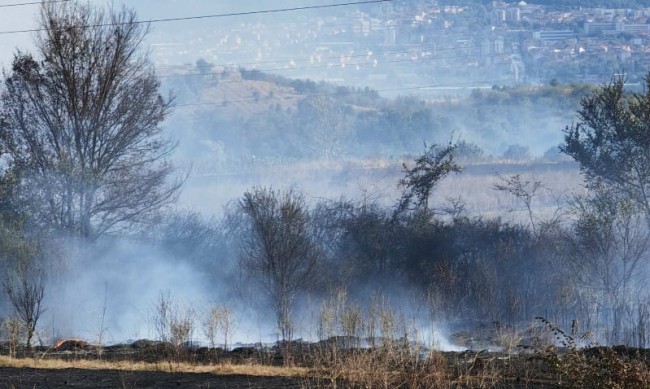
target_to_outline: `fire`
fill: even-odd
[[[59,340],[53,348],[54,351],[63,351],[68,350],[83,349],[88,346],[88,342],[83,340],[79,339],[72,338],[74,339],[65,339]]]

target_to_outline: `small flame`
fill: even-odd
[[[54,351],[58,351],[64,346],[68,344],[72,344],[74,346],[71,348],[78,348],[82,347],[88,343],[84,340],[72,338],[74,339],[65,339],[59,340],[53,348]]]

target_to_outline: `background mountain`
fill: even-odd
[[[287,161],[344,158],[390,158],[419,153],[424,142],[443,143],[451,137],[470,140],[476,157],[501,156],[516,145],[534,156],[552,153],[562,139],[562,128],[573,121],[580,99],[591,91],[593,87],[579,84],[564,85],[556,84],[538,87],[494,87],[476,90],[469,97],[426,102],[414,97],[384,98],[371,89],[338,86],[331,83],[292,79],[260,72],[225,68],[209,68],[204,62],[163,76],[164,84],[176,97],[176,111],[167,126],[176,136],[182,135],[181,154],[193,158],[218,160],[224,163],[253,158],[259,161]]]

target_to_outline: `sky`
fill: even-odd
[[[37,18],[39,10],[39,4],[11,7],[6,7],[6,5],[21,3],[27,3],[32,1],[14,0],[0,0],[0,65],[4,68],[8,67],[16,50],[31,51],[33,48],[32,42],[34,37],[34,33],[1,34],[5,31],[26,30],[37,28]],[[170,10],[182,8],[177,0],[163,0],[159,2],[167,4],[162,7],[151,7],[152,1],[148,0],[128,0],[126,1],[116,1],[112,4],[119,6],[124,4],[135,9],[138,13],[140,19],[150,19],[170,16]],[[92,0],[89,2],[100,5],[108,4],[106,1]],[[217,3],[224,3],[221,0]],[[179,11],[177,16],[181,16]]]
[[[89,0],[90,3],[102,6],[111,4],[117,8],[123,5],[135,9],[140,20],[146,20],[175,17],[184,17],[211,14],[246,12],[258,10],[288,8],[341,3],[343,1],[329,0],[242,0],[235,2],[230,0]],[[39,4],[7,7],[8,5],[20,3],[30,3],[36,0],[0,0],[0,66],[7,67],[11,62],[13,55],[17,49],[28,51],[32,50],[33,33],[2,34],[1,32],[33,29],[37,27],[36,21],[39,10]],[[273,14],[258,16],[247,16],[226,18],[208,19],[204,23],[235,23],[255,17],[265,17],[277,19],[283,17],[295,17],[295,12],[290,12],[283,14]],[[153,27],[155,32],[175,31],[177,29],[186,27],[191,23],[195,26],[198,22],[169,22],[165,23],[155,23]]]
[[[30,6],[12,7],[4,7],[0,8],[0,32],[5,31],[31,29],[35,27],[35,19],[38,9],[38,5],[28,5]],[[0,34],[0,66],[6,68],[10,63],[13,55],[17,49],[26,50],[32,47],[30,42],[32,37],[29,33],[23,33],[19,34]],[[17,3],[17,1],[11,0],[0,0],[0,6],[4,5]]]

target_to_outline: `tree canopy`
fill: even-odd
[[[625,90],[625,79],[619,76],[590,96],[583,99],[578,114],[579,121],[565,128],[565,142],[561,147],[562,151],[577,161],[591,188],[597,188],[602,185],[609,187],[623,197],[631,199],[641,207],[646,215],[650,216],[650,88],[650,79],[646,79],[646,93],[632,93]]]
[[[434,187],[438,182],[452,172],[460,172],[461,168],[454,160],[454,152],[457,146],[450,142],[446,147],[440,147],[437,145],[425,146],[425,152],[415,160],[415,166],[409,167],[405,162],[403,166],[404,178],[399,181],[398,186],[405,188],[397,208],[398,213],[411,209],[418,211],[429,212],[429,198]]]
[[[165,98],[159,94],[160,84],[146,53],[139,48],[148,31],[147,25],[138,22],[135,12],[126,9],[105,12],[88,4],[72,1],[64,3],[44,2],[41,7],[39,32],[35,40],[36,54],[16,52],[10,71],[4,73],[5,82],[0,99],[0,140],[10,166],[4,173],[17,177],[17,204],[24,208],[37,226],[92,238],[144,220],[172,200],[180,187],[180,182],[168,183],[173,168],[167,157],[174,147],[174,143],[163,137],[160,125],[170,110],[172,98]]]

